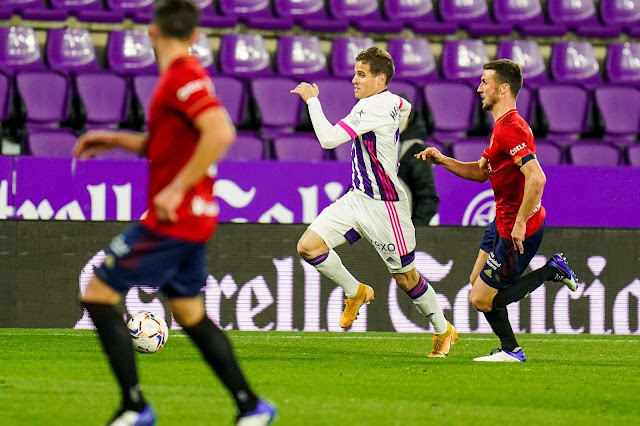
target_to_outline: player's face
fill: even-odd
[[[386,77],[382,74],[375,76],[371,73],[370,64],[359,61],[355,65],[355,74],[352,80],[354,87],[354,94],[356,99],[362,99],[371,96],[380,92],[385,88],[384,81]]]
[[[478,87],[477,90],[483,100],[482,103],[482,108],[487,111],[491,111],[495,105],[500,101],[499,90],[495,80],[495,70],[484,70],[482,75],[481,82]]]

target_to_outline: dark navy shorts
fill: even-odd
[[[106,252],[106,258],[102,265],[95,269],[95,275],[118,292],[124,292],[135,286],[147,286],[160,289],[170,298],[177,297],[190,297],[197,296],[205,285],[208,274],[206,264],[206,244],[190,242],[165,236],[155,232],[138,223],[131,226],[122,234],[114,238]]]
[[[484,234],[481,242],[479,248],[489,254],[487,262],[480,273],[481,279],[488,285],[496,289],[503,289],[517,282],[537,252],[539,248],[543,238],[545,226],[543,224],[537,232],[525,239],[523,243],[524,250],[524,254],[521,254],[514,248],[512,240],[508,240],[501,237],[498,232],[495,219],[488,227]]]

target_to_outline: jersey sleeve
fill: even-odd
[[[529,127],[519,126],[509,126],[504,128],[500,140],[498,141],[500,149],[509,155],[514,163],[519,167],[521,167],[529,161],[536,158],[533,151],[533,136]]]
[[[178,73],[177,72],[171,88],[172,93],[170,97],[172,106],[186,115],[192,121],[201,113],[209,108],[221,106],[220,102],[214,93],[213,84],[208,76],[199,74],[191,70],[184,70],[184,72]]]
[[[388,123],[390,119],[390,113],[372,103],[360,100],[354,107],[348,116],[339,121],[338,124],[340,126],[348,133],[351,138],[355,138],[359,135],[364,134]]]

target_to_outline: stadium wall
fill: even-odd
[[[210,275],[205,291],[207,313],[217,323],[228,330],[339,331],[338,321],[342,308],[342,291],[304,262],[295,251],[296,242],[306,225],[282,224],[238,224],[222,223],[209,246]],[[552,253],[565,251],[582,284],[574,294],[556,283],[547,283],[521,302],[510,306],[510,316],[515,330],[520,333],[599,334],[640,334],[640,229],[547,228],[540,254],[533,259],[532,267],[541,266]],[[0,226],[0,327],[91,328],[92,324],[77,301],[77,293],[90,277],[94,266],[101,263],[110,240],[129,225],[125,222],[96,222],[3,220]],[[447,318],[453,321],[460,332],[491,332],[484,318],[476,313],[467,301],[469,272],[477,255],[477,244],[483,232],[483,227],[419,227],[417,231],[416,267],[435,287]],[[344,262],[357,278],[373,286],[376,291],[376,300],[363,310],[350,331],[427,332],[426,321],[390,278],[384,264],[370,245],[361,240],[353,246],[341,246],[338,251]],[[121,309],[133,314],[146,309],[166,315],[168,323],[172,323],[160,294],[149,288],[129,290]]]

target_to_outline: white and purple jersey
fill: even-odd
[[[400,126],[404,124],[411,111],[411,104],[399,96],[386,90],[375,95],[359,100],[348,116],[341,120],[338,125],[344,129],[353,140],[351,151],[352,167],[352,187],[374,199],[389,201],[407,200],[407,196],[397,175],[398,163],[398,147],[400,132]]]

